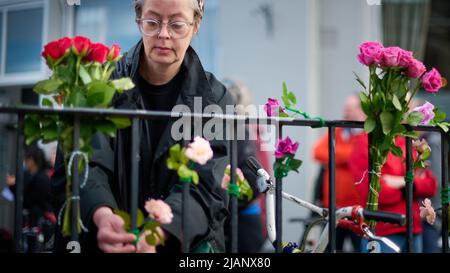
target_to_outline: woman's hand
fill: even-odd
[[[100,207],[95,211],[93,216],[93,220],[95,224],[98,228],[97,239],[98,243],[98,247],[103,251],[107,253],[132,253],[136,251],[136,248],[133,244],[136,239],[136,236],[125,231],[124,226],[124,222],[120,216],[114,214],[110,207]]]

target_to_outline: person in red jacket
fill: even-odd
[[[405,187],[406,183],[404,177],[406,172],[405,159],[405,139],[398,136],[395,140],[397,146],[401,147],[403,154],[403,158],[396,157],[389,152],[387,161],[381,171],[381,189],[379,193],[378,210],[395,213],[406,214],[406,210]],[[422,252],[422,222],[419,209],[420,200],[431,197],[437,192],[437,183],[436,179],[430,170],[426,169],[416,169],[414,173],[413,212],[413,216],[414,252]],[[354,145],[361,148],[354,149],[350,159],[351,163],[350,168],[353,174],[361,200],[361,205],[365,206],[367,201],[369,181],[368,180],[368,142],[367,133],[359,136]],[[402,253],[406,251],[406,226],[402,226],[381,222],[377,222],[375,229],[376,235],[388,237],[402,249]],[[391,252],[392,250],[380,242],[381,252]],[[366,248],[367,241],[364,239],[361,245],[362,251],[367,251]],[[417,155],[413,152],[414,160]]]
[[[336,204],[337,208],[356,205],[360,202],[359,194],[354,184],[353,176],[349,168],[350,163],[349,159],[353,149],[355,140],[357,136],[363,133],[361,129],[349,128],[336,128],[335,133],[335,153],[336,189]],[[329,191],[329,180],[328,162],[329,158],[328,145],[328,134],[326,134],[315,144],[313,152],[314,159],[318,161],[323,166],[324,170],[323,180],[321,181],[322,187],[322,194],[321,202],[323,207],[328,207]],[[359,97],[354,94],[346,98],[344,106],[343,117],[346,120],[354,120],[359,121],[364,120],[365,116],[360,107]],[[336,251],[342,251],[345,239],[349,237],[352,243],[353,251],[358,251],[360,247],[360,238],[349,230],[341,228],[337,228],[336,233]]]

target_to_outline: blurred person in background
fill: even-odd
[[[33,145],[26,147],[24,159],[24,174],[23,178],[24,184],[23,198],[24,218],[24,225],[32,229],[36,227],[43,232],[43,237],[42,242],[48,241],[53,232],[53,224],[55,224],[56,220],[51,203],[50,178],[48,175],[49,164],[46,160],[43,150],[36,145]],[[6,179],[6,183],[14,194],[17,195],[16,190],[16,179],[14,175],[7,175]],[[27,250],[29,252],[34,252],[37,248],[35,238],[31,238],[28,243]]]
[[[253,200],[238,200],[238,252],[243,253],[256,253],[260,251],[264,243],[266,235],[265,232],[265,223],[263,220],[263,212],[265,201],[264,196],[258,192],[256,177],[246,164],[246,160],[251,156],[255,156],[268,171],[268,154],[260,149],[260,145],[259,140],[257,126],[251,124],[245,126],[246,135],[245,140],[237,140],[238,160],[238,168],[242,170],[244,176],[248,181],[253,191]],[[243,82],[233,80],[228,78],[223,80],[223,82],[232,96],[236,104],[245,107],[252,105],[253,98],[250,91]],[[254,130],[257,140],[249,139],[249,131]],[[246,115],[244,109],[237,107],[237,115]],[[228,249],[230,250],[230,238],[227,236]],[[229,230],[229,217],[225,228]]]
[[[335,156],[336,163],[335,167],[336,175],[336,204],[337,208],[356,205],[360,203],[359,194],[354,184],[355,182],[349,167],[351,163],[350,156],[352,153],[356,137],[362,133],[362,129],[356,128],[336,128],[335,132],[336,136],[335,141]],[[328,207],[329,185],[328,181],[329,177],[328,162],[329,158],[328,149],[328,132],[314,145],[313,154],[314,159],[318,161],[321,165],[323,172],[322,180],[316,182],[321,183],[322,197],[320,206]],[[356,95],[350,95],[345,100],[342,119],[352,121],[363,121],[365,117],[360,105],[359,97]],[[341,228],[336,228],[336,250],[342,252],[345,239],[350,237],[353,248],[352,251],[358,252],[360,247],[360,238],[349,230]]]

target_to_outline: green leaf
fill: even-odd
[[[156,228],[160,226],[160,223],[155,220],[151,220],[147,222],[144,225],[143,229],[146,230],[156,230]]]
[[[129,230],[131,226],[131,219],[130,215],[126,212],[121,210],[115,209],[114,212],[117,215],[122,218],[124,222],[124,226],[125,230]]]
[[[33,90],[37,93],[43,95],[48,95],[57,93],[58,90],[63,83],[63,82],[56,78],[51,78],[53,79],[49,79],[41,81],[40,81],[34,86]]]
[[[420,155],[420,160],[424,161],[428,159],[431,155],[431,151],[429,149],[425,149]]]
[[[387,111],[383,111],[380,115],[380,119],[382,127],[383,132],[386,136],[387,135],[391,132],[393,127],[394,127],[394,117],[391,113]]]
[[[279,117],[285,118],[290,116],[286,113],[281,111],[279,113]]]
[[[106,72],[103,79],[105,80],[109,80],[113,71],[115,70],[115,66],[111,66]]]
[[[165,245],[165,241],[163,236],[158,232],[155,232],[156,237],[158,237],[159,241],[159,243],[163,246]]]
[[[423,121],[424,117],[422,114],[416,111],[414,111],[410,113],[407,118],[407,123],[412,126],[416,126],[420,124]]]
[[[408,137],[416,139],[420,136],[419,135],[417,132],[413,131],[405,131],[407,132],[403,132],[402,134],[404,137]]]
[[[444,121],[446,118],[446,113],[443,112],[438,109],[438,107],[435,107],[433,111],[435,115],[433,119],[433,121],[437,123],[440,122]]]
[[[87,99],[89,106],[96,107],[103,107],[103,108],[107,107],[110,103],[114,94],[115,94],[115,89],[108,85],[107,83],[99,81],[94,81],[88,86],[87,95]]]
[[[438,125],[443,131],[447,133],[449,130],[449,128],[450,124],[445,122],[446,123],[437,123],[437,127]]]
[[[370,99],[369,98],[365,92],[360,92],[359,94],[360,100],[361,102],[366,104],[369,103],[370,103]]]
[[[394,93],[393,97],[392,102],[394,106],[397,110],[402,111],[402,106],[397,96]]]
[[[250,186],[247,180],[245,178],[243,182],[239,178],[238,183],[240,191],[240,199],[243,199],[243,196],[247,196],[247,200],[249,201],[253,199],[253,191]]]
[[[115,117],[109,117],[105,119],[112,121],[118,129],[123,129],[129,127],[131,124],[131,122],[129,118]]]
[[[376,125],[376,121],[372,118],[367,118],[364,124],[364,131],[365,129],[366,133],[370,133],[375,129]]]
[[[144,215],[140,209],[138,209],[137,212],[137,227],[141,227],[144,223]]]
[[[167,168],[171,170],[178,170],[178,169],[180,165],[176,159],[172,158],[169,157],[166,162]]]
[[[175,158],[179,156],[181,151],[181,146],[178,142],[177,144],[175,144],[171,147],[169,151],[169,155],[171,158]]]
[[[95,121],[95,129],[111,137],[115,137],[116,131],[116,127],[115,125],[112,121],[105,119],[103,120],[99,120]]]
[[[157,239],[155,233],[151,232],[153,233],[148,234],[145,238],[147,243],[148,244],[152,246],[155,246],[157,241]]]
[[[55,122],[49,126],[45,126],[47,127],[43,128],[42,133],[43,139],[46,141],[53,141],[57,140],[59,135],[58,128]]]
[[[112,86],[117,90],[121,91],[126,90],[128,90],[134,88],[135,85],[130,78],[122,78],[120,79],[119,79],[111,81]]]
[[[93,80],[101,80],[101,71],[100,64],[96,62],[95,62],[91,65],[90,72],[91,70],[91,74],[90,74]]]
[[[82,81],[85,85],[87,85],[92,82],[92,79],[84,65],[80,65],[79,75]]]
[[[283,91],[283,96],[286,96],[287,98],[288,93],[289,93],[286,82],[283,81],[282,85]]]
[[[296,97],[294,93],[290,92],[288,95],[288,99],[292,102],[292,105],[294,105],[298,102],[297,101]]]
[[[401,158],[402,158],[403,153],[401,148],[395,145],[391,145],[390,150],[394,156]]]
[[[287,96],[282,96],[281,98],[283,103],[285,107],[290,107],[291,105],[289,100]]]
[[[376,112],[383,111],[385,108],[385,97],[383,93],[383,92],[378,91],[380,92],[376,92],[374,96],[374,100],[373,104]]]
[[[42,106],[46,107],[51,108],[53,107],[53,103],[50,99],[46,98],[43,98],[42,101]]]
[[[293,159],[289,162],[289,166],[291,170],[298,172],[298,168],[302,165],[302,161],[297,159]]]
[[[73,91],[69,97],[69,105],[75,107],[86,107],[87,105],[87,100],[85,96],[82,92],[78,91],[79,92],[75,91],[74,93]]]
[[[367,89],[364,83],[358,75],[354,72],[353,72],[356,78],[356,79],[361,86],[366,90],[367,90]]]
[[[191,170],[185,165],[180,165],[178,169],[177,173],[180,178],[185,178],[192,177],[191,172]]]
[[[76,67],[76,63],[77,61],[75,56],[70,56],[70,57],[66,59],[66,64],[57,66],[55,72],[55,76],[61,80],[64,83],[68,85],[73,85],[75,81],[75,75],[76,75],[75,71]]]
[[[199,176],[197,172],[193,170],[192,169],[191,175],[192,173],[192,181],[196,186],[199,182]]]

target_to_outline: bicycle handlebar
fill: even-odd
[[[402,226],[406,225],[406,218],[404,214],[399,214],[387,212],[379,211],[375,211],[364,209],[362,211],[363,218],[367,220],[372,220],[390,223],[394,224],[398,224]]]

